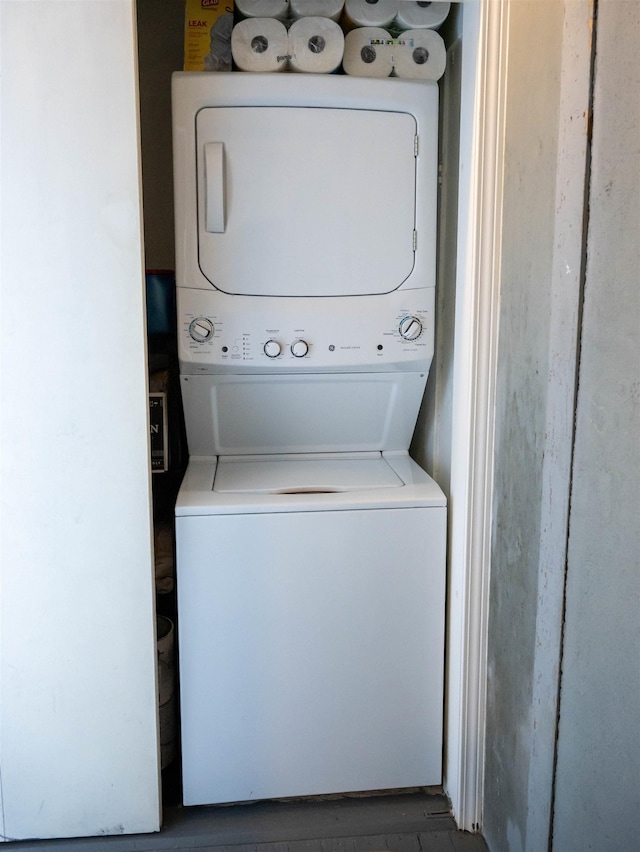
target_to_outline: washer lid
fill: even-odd
[[[375,488],[394,488],[405,485],[381,455],[377,453],[334,454],[299,456],[224,457],[219,459],[212,491],[224,493],[289,494],[335,493]]]
[[[214,287],[228,294],[264,296],[306,296],[377,295],[398,289],[414,270],[416,214],[416,118],[408,113],[382,110],[293,106],[289,107],[204,107],[196,116],[196,150],[198,225],[198,259],[201,272]]]

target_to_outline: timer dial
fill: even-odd
[[[281,346],[279,342],[273,339],[270,339],[265,343],[263,348],[266,355],[270,358],[275,358],[279,356],[281,352]]]
[[[189,333],[192,339],[198,342],[204,342],[210,339],[213,335],[214,330],[213,323],[208,318],[202,317],[197,317],[189,324]]]
[[[416,340],[422,333],[423,329],[422,322],[416,316],[406,316],[400,321],[399,328],[399,332],[402,338],[409,341]]]
[[[300,358],[306,356],[309,350],[309,345],[305,340],[299,339],[292,343],[290,348],[292,353],[295,357]]]

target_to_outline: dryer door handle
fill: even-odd
[[[206,231],[212,233],[225,233],[225,191],[224,168],[224,147],[222,142],[209,142],[204,145],[205,167],[205,211]]]

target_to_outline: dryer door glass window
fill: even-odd
[[[382,294],[399,288],[413,270],[416,195],[415,118],[407,113],[349,109],[278,107],[215,107],[201,109],[196,120],[199,264],[203,274],[216,288],[230,294],[273,296],[328,296]]]

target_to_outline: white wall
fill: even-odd
[[[412,455],[437,479],[448,498],[447,628],[444,773],[443,783],[459,826],[474,831],[480,818],[481,792],[479,763],[482,753],[482,700],[477,686],[483,647],[477,636],[484,626],[474,619],[478,572],[470,552],[471,470],[474,457],[475,420],[472,408],[478,345],[475,321],[478,300],[476,291],[477,259],[473,247],[480,231],[476,217],[481,193],[478,186],[479,117],[487,68],[483,61],[483,11],[478,3],[455,4],[442,31],[448,46],[447,71],[441,82],[441,178],[435,352],[426,393],[411,446]]]
[[[148,831],[159,828],[159,807],[155,677],[155,637],[148,464],[148,443],[134,23],[132,0],[2,1],[2,34],[2,548],[1,773],[5,839]]]
[[[553,847],[558,852],[616,852],[638,848],[640,833],[640,93],[640,5],[609,0],[598,6],[588,240],[571,507]]]

